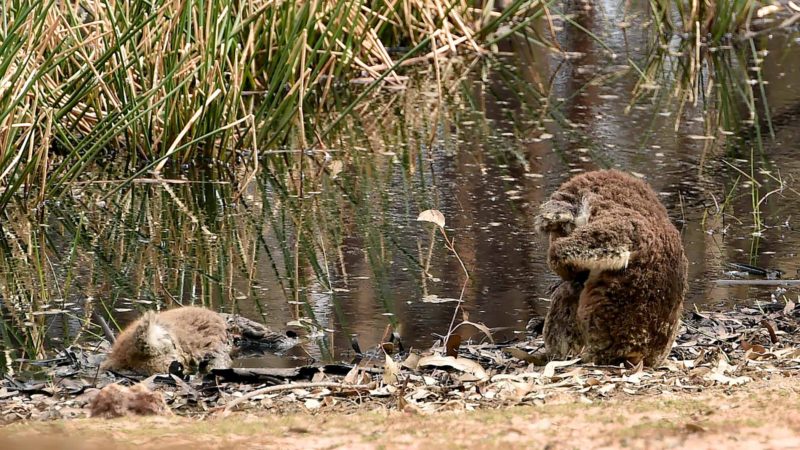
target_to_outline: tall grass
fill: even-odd
[[[648,5],[653,20],[659,32],[687,34],[699,42],[719,43],[743,31],[749,34],[789,27],[800,20],[800,12],[795,3],[764,0],[649,0]]]
[[[115,189],[122,181],[92,181],[71,186],[73,194],[43,205],[45,221],[28,220],[28,212],[13,207],[4,211],[4,234],[0,235],[0,300],[0,337],[16,368],[20,357],[36,358],[83,337],[101,334],[91,318],[93,308],[107,319],[112,327],[137,314],[130,309],[175,307],[180,304],[198,304],[246,314],[280,330],[288,323],[303,324],[318,341],[308,349],[326,356],[354,331],[364,331],[366,326],[350,321],[373,320],[375,311],[396,314],[386,321],[397,322],[408,299],[397,294],[398,279],[415,286],[419,298],[443,288],[429,279],[428,270],[450,282],[447,253],[429,250],[428,234],[413,221],[418,211],[437,206],[436,169],[428,159],[437,155],[431,143],[439,139],[491,142],[488,122],[476,130],[453,128],[453,114],[470,114],[473,119],[481,118],[463,91],[455,90],[443,105],[437,97],[434,70],[429,69],[398,96],[372,92],[329,138],[336,148],[310,151],[300,176],[295,161],[278,158],[263,166],[244,188],[205,168],[185,174],[198,182],[153,177],[135,180],[129,189]],[[455,62],[439,67],[441,80],[450,87],[463,79],[466,65]],[[441,108],[440,114],[419,114]],[[333,102],[340,103],[339,95],[331,93]],[[423,261],[429,262],[432,268],[423,270]],[[235,178],[245,179],[245,168]],[[364,247],[363,254],[351,250]]]
[[[768,3],[761,0],[734,0],[730,1],[702,0],[650,0],[649,4],[658,29],[662,31],[667,30],[689,33],[698,33],[701,37],[709,34],[712,41],[717,42],[728,33],[736,32],[753,18],[756,9]]]
[[[168,162],[187,163],[203,159],[234,163],[243,149],[258,157],[259,152],[283,145],[304,148],[325,137],[316,116],[334,90],[340,90],[353,76],[388,83],[403,83],[396,69],[401,62],[430,61],[456,53],[483,53],[480,39],[508,21],[519,21],[545,6],[539,0],[516,0],[501,14],[492,10],[490,1],[485,8],[476,8],[466,0],[347,1],[343,0],[277,1],[190,0],[183,2],[133,0],[122,2],[91,1],[78,3],[59,1],[33,2],[14,0],[5,3],[0,14],[0,183],[7,188],[0,195],[0,206],[8,204],[14,192],[36,185],[41,200],[51,192],[63,192],[65,184],[88,174],[99,157],[123,160],[130,169],[159,170]],[[393,48],[403,49],[400,57],[393,56]]]
[[[705,1],[672,1],[650,0],[650,8],[659,33],[651,40],[647,58],[639,72],[640,78],[634,90],[634,102],[648,99],[658,106],[658,110],[674,111],[674,131],[693,120],[692,115],[702,117],[703,130],[688,137],[704,141],[703,150],[698,170],[703,173],[705,163],[711,159],[715,148],[725,149],[726,155],[747,160],[750,168],[743,170],[726,161],[749,182],[754,246],[764,227],[761,208],[765,198],[756,177],[762,165],[769,165],[765,152],[765,140],[775,137],[771,111],[762,74],[763,61],[768,52],[766,42],[759,42],[759,30],[773,30],[791,25],[800,18],[798,12],[786,5],[755,0],[740,0],[727,2]],[[648,133],[640,145],[645,148]]]

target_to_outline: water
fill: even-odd
[[[681,231],[690,264],[688,308],[797,299],[797,288],[717,286],[715,280],[730,277],[728,263],[741,262],[784,271],[784,278],[798,278],[796,213],[800,206],[800,164],[794,154],[800,138],[800,78],[798,37],[790,33],[759,37],[754,41],[764,93],[756,83],[754,104],[762,135],[758,138],[742,88],[756,74],[754,57],[747,44],[715,51],[717,60],[706,67],[698,101],[671,94],[684,74],[679,56],[667,60],[656,74],[660,89],[633,99],[640,78],[630,62],[645,70],[651,49],[647,32],[618,28],[622,14],[607,6],[604,11],[577,15],[577,22],[596,33],[609,48],[568,24],[557,22],[562,49],[575,53],[566,61],[516,39],[501,46],[502,56],[471,65],[456,61],[443,68],[449,90],[438,92],[432,73],[421,67],[405,92],[380,92],[346,124],[336,141],[304,159],[302,193],[296,163],[287,177],[281,154],[268,158],[245,187],[228,183],[214,168],[194,167],[165,175],[166,181],[141,180],[114,192],[116,182],[76,184],[69,196],[43,205],[31,215],[7,210],[2,243],[2,333],[6,349],[57,349],[74,340],[97,341],[99,331],[87,318],[92,308],[121,326],[137,317],[141,309],[194,303],[243,314],[275,328],[301,330],[307,343],[282,357],[240,361],[244,366],[273,366],[350,358],[353,335],[364,349],[377,345],[391,325],[407,347],[427,348],[449,329],[455,303],[430,303],[424,298],[458,298],[465,278],[459,262],[437,234],[431,251],[431,225],[415,221],[419,212],[433,207],[445,213],[447,234],[470,274],[457,322],[467,318],[492,328],[498,341],[522,336],[528,319],[546,314],[548,286],[556,280],[545,263],[546,241],[534,233],[533,218],[537,206],[569,176],[596,168],[615,167],[643,176],[657,191]],[[739,120],[716,122],[716,111],[724,105],[712,95],[725,82]],[[738,80],[716,81],[714,67],[740,75]],[[481,331],[467,325],[457,330],[466,338],[484,339]]]

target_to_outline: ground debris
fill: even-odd
[[[659,368],[601,366],[581,364],[580,360],[546,361],[541,336],[513,343],[460,343],[457,356],[446,356],[444,347],[390,358],[381,351],[354,364],[335,364],[282,369],[230,369],[214,371],[210,376],[182,379],[174,375],[150,377],[149,382],[162,394],[172,412],[183,416],[206,417],[216,411],[247,410],[254,412],[277,413],[393,409],[417,414],[523,404],[540,404],[570,400],[591,403],[621,396],[648,396],[700,392],[711,388],[733,389],[753,381],[800,374],[800,310],[788,304],[771,303],[720,311],[696,311],[686,314],[679,335],[668,359]],[[0,423],[24,420],[45,420],[88,416],[90,401],[99,389],[118,380],[98,372],[96,358],[77,347],[72,347],[50,360],[50,382],[25,381],[7,376],[0,384]],[[384,359],[391,361],[391,376],[386,377]],[[137,379],[123,379],[120,383],[132,385]]]

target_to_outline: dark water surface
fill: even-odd
[[[556,23],[560,46],[570,57],[554,56],[521,39],[501,45],[502,57],[471,64],[455,61],[442,69],[447,88],[439,93],[432,74],[420,73],[403,92],[385,91],[361,108],[327,152],[316,152],[304,162],[307,178],[300,193],[296,169],[290,177],[274,163],[264,163],[239,197],[238,186],[218,181],[215,171],[195,167],[169,176],[170,183],[139,182],[113,193],[114,183],[76,184],[72,194],[29,216],[10,212],[2,243],[6,256],[2,269],[3,333],[7,351],[16,346],[57,348],[77,337],[93,340],[98,332],[85,317],[92,308],[124,325],[144,309],[196,303],[238,312],[277,328],[303,329],[308,343],[292,352],[303,363],[306,357],[347,359],[354,334],[364,349],[379,344],[388,324],[397,329],[406,347],[428,347],[449,328],[455,304],[425,302],[433,297],[458,298],[465,276],[458,261],[437,236],[431,252],[431,225],[415,221],[419,212],[433,207],[445,213],[448,234],[471,276],[462,303],[469,319],[495,329],[498,340],[522,335],[529,319],[546,313],[547,288],[555,279],[545,265],[546,241],[533,233],[535,207],[571,175],[599,168],[616,167],[645,178],[659,194],[682,233],[690,265],[690,290],[686,306],[797,300],[797,288],[717,286],[714,280],[731,278],[729,263],[746,263],[783,271],[785,279],[798,278],[800,187],[800,46],[797,34],[765,35],[711,52],[704,66],[697,100],[675,93],[691,57],[680,55],[680,38],[669,41],[676,55],[657,58],[648,30],[619,24],[633,19],[611,8],[575,16],[577,22],[596,33],[606,47],[569,23]],[[722,105],[715,93],[726,85],[738,119],[724,123],[714,119]],[[283,365],[286,359],[241,360],[242,365]],[[458,329],[465,338],[483,338],[473,327]],[[743,86],[756,94],[750,107]],[[638,72],[658,75],[644,83]]]

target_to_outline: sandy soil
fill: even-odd
[[[714,388],[701,393],[663,396],[617,396],[611,400],[590,402],[575,397],[553,398],[543,405],[506,407],[490,410],[440,412],[428,415],[397,411],[365,411],[354,414],[332,413],[321,410],[312,414],[264,415],[242,412],[205,420],[176,417],[126,418],[113,420],[85,419],[64,421],[19,423],[0,429],[0,448],[101,449],[143,449],[290,448],[295,449],[370,448],[469,448],[492,449],[540,448],[555,449],[586,448],[680,448],[703,449],[734,448],[800,448],[800,378],[781,377],[770,381],[764,380],[733,388]]]

